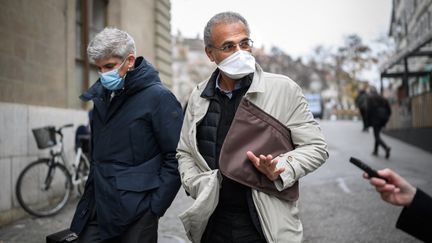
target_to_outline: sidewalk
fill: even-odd
[[[432,153],[432,128],[408,128],[404,129],[400,129],[384,130],[384,134],[388,135],[401,141],[410,144],[427,151]]]
[[[376,192],[362,177],[362,171],[348,162],[350,156],[358,157],[374,168],[379,169],[389,167],[405,177],[413,184],[423,189],[427,193],[432,194],[432,178],[429,173],[432,169],[432,153],[425,151],[394,138],[384,135],[384,139],[392,148],[392,153],[390,159],[385,159],[382,151],[378,157],[371,155],[374,141],[372,131],[367,133],[361,132],[361,123],[349,121],[320,121],[329,148],[330,158],[321,168],[301,179],[300,213],[304,228],[304,243],[351,242],[375,242],[416,243],[420,241],[393,227],[402,208],[383,203]],[[0,229],[0,243],[45,242],[45,236],[68,227],[73,214],[77,199],[59,214],[49,218],[27,218]],[[193,200],[186,196],[185,192],[181,187],[173,203],[159,223],[159,243],[166,243],[189,242],[186,236],[178,215],[192,205]]]
[[[74,198],[60,213],[54,216],[45,218],[39,218],[29,217],[17,221],[9,225],[0,228],[0,243],[44,243],[47,235],[54,233],[69,227],[78,199]],[[178,194],[171,207],[167,211],[165,215],[160,219],[159,226],[159,243],[184,243],[189,242],[187,238],[182,225],[177,216],[181,212],[185,210],[192,204],[192,199],[187,197],[183,189],[180,189]]]

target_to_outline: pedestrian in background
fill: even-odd
[[[217,64],[217,68],[209,78],[198,85],[191,94],[187,108],[177,155],[183,185],[186,190],[196,201],[191,209],[180,215],[189,237],[193,242],[219,243],[232,242],[301,242],[303,231],[299,216],[298,201],[283,200],[239,183],[221,174],[219,170],[219,160],[221,149],[242,98],[246,98],[290,129],[292,141],[298,148],[273,158],[266,154],[254,154],[254,151],[245,152],[245,159],[249,158],[258,171],[267,177],[279,191],[287,190],[295,186],[300,178],[317,169],[328,158],[327,147],[318,123],[314,120],[299,86],[288,77],[264,72],[251,54],[253,42],[250,38],[250,30],[247,22],[240,14],[232,12],[222,12],[209,19],[204,31],[205,51],[209,59]],[[243,141],[250,144],[255,141]]]
[[[366,91],[366,89],[360,89],[358,95],[355,100],[355,103],[357,107],[359,110],[362,120],[363,124],[363,128],[362,130],[363,132],[367,132],[369,126],[367,118],[367,103],[368,95]]]
[[[390,169],[378,170],[378,174],[386,180],[374,177],[370,178],[364,173],[364,178],[368,179],[380,194],[384,201],[397,206],[402,206],[404,207],[396,223],[396,227],[425,242],[432,242],[432,198],[421,190],[413,186],[402,177]]]
[[[369,86],[369,94],[367,100],[367,116],[368,124],[373,127],[374,140],[375,139],[374,149],[372,153],[374,156],[378,156],[379,148],[380,146],[384,149],[385,153],[385,158],[390,158],[390,152],[391,148],[382,140],[381,136],[381,132],[382,128],[386,125],[390,117],[391,113],[391,109],[388,101],[383,97],[379,94],[374,86]]]
[[[85,101],[93,100],[94,106],[91,127],[91,139],[92,147],[90,172],[83,196],[79,202],[70,229],[79,235],[78,241],[83,243],[102,242],[130,243],[139,242],[157,243],[158,218],[163,215],[174,199],[180,186],[180,179],[177,167],[178,163],[175,157],[183,117],[181,106],[172,93],[162,85],[157,72],[151,64],[142,57],[136,57],[136,50],[134,40],[127,32],[114,28],[106,28],[95,36],[88,46],[87,50],[89,58],[98,67],[100,77],[92,87],[80,97]]]

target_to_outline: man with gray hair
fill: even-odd
[[[278,124],[291,130],[291,136],[295,149],[291,151],[286,151],[273,157],[270,150],[262,154],[255,151],[245,151],[242,157],[256,168],[258,175],[267,180],[269,185],[279,192],[289,191],[298,196],[298,180],[302,177],[318,168],[328,157],[327,147],[318,123],[314,120],[299,86],[288,77],[264,72],[251,54],[253,42],[250,38],[250,30],[247,22],[240,14],[232,12],[224,12],[211,17],[206,26],[204,32],[205,51],[209,59],[217,64],[217,68],[208,79],[197,85],[189,99],[177,152],[180,174],[183,186],[195,201],[193,206],[180,215],[189,238],[194,242],[218,243],[300,242],[302,238],[302,225],[299,218],[297,197],[291,200],[284,200],[260,190],[255,189],[232,179],[220,172],[219,165],[226,162],[220,157],[223,153],[229,133],[235,137],[238,130],[231,130],[234,119],[238,117],[237,109],[242,100],[246,99],[277,120]],[[245,138],[239,138],[240,144],[229,144],[234,147],[246,147],[255,142],[266,143],[271,141],[249,141]]]
[[[154,67],[142,57],[136,57],[136,50],[133,38],[127,32],[114,28],[106,28],[95,36],[88,46],[87,50],[89,58],[98,67],[100,77],[93,86],[79,97],[85,101],[93,101],[94,105],[91,126],[91,163],[90,172],[83,196],[79,202],[70,229],[79,235],[79,242],[122,242],[126,243],[143,242],[157,242],[158,219],[163,215],[172,202],[180,186],[180,180],[175,155],[183,117],[181,106],[172,93],[162,84]]]

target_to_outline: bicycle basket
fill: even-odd
[[[55,146],[57,144],[56,139],[56,131],[54,126],[47,126],[40,128],[32,129],[33,134],[37,144],[38,149],[43,149]]]

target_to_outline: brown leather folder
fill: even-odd
[[[252,188],[288,201],[296,201],[299,195],[298,180],[293,186],[282,191],[280,191],[275,187],[274,183],[263,174],[259,172],[248,158],[245,152],[251,151],[256,155],[264,155],[271,154],[274,158],[283,153],[293,150],[294,146],[291,139],[290,130],[283,124],[247,99],[243,98],[238,107],[233,121],[221,149],[219,161],[219,168],[222,174],[231,179]]]

